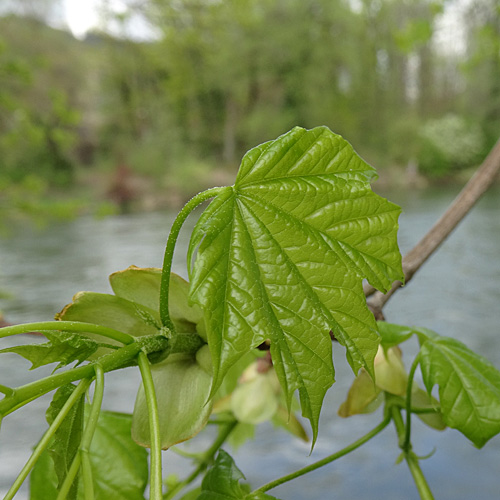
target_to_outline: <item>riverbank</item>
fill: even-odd
[[[237,173],[236,169],[216,167],[198,164],[159,176],[136,172],[130,168],[117,167],[113,170],[80,168],[71,184],[64,187],[50,187],[47,182],[32,176],[17,184],[5,184],[0,192],[0,233],[7,233],[17,224],[27,224],[42,227],[54,220],[70,220],[83,215],[90,215],[98,218],[121,213],[144,213],[162,210],[178,210],[193,196],[199,192],[214,186],[233,185]],[[437,179],[430,178],[420,174],[415,166],[410,165],[405,167],[391,166],[378,169],[379,178],[373,183],[374,190],[382,193],[390,191],[409,191],[441,188],[445,190],[462,187],[473,175],[477,167],[458,172],[455,176]],[[495,183],[500,186],[500,177]]]

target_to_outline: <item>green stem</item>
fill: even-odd
[[[157,401],[154,383],[152,376],[149,362],[146,355],[141,352],[138,357],[139,366],[141,373],[144,389],[148,410],[151,447],[151,454],[150,458],[151,462],[150,471],[150,500],[162,500],[162,473],[161,440],[159,418]]]
[[[175,247],[180,230],[188,215],[199,205],[203,202],[219,194],[222,190],[227,188],[216,187],[202,192],[193,197],[181,210],[174,221],[169,234],[164,256],[160,293],[160,315],[163,326],[175,331],[175,328],[170,318],[169,311],[169,290],[170,278],[173,256]]]
[[[310,465],[268,483],[253,491],[252,493],[263,493],[284,483],[290,481],[330,463],[342,457],[355,450],[377,435],[388,426],[391,420],[390,415],[387,415],[381,423],[369,432],[359,439],[341,450]]]
[[[0,402],[0,415],[5,416],[35,399],[61,386],[80,379],[89,378],[93,378],[95,370],[95,363],[90,363],[86,365],[55,374],[14,389],[12,395],[4,398]],[[105,372],[115,370],[125,366],[133,360],[141,350],[146,339],[143,342],[139,337],[135,342],[99,358],[99,363]]]
[[[0,338],[19,334],[46,331],[61,331],[81,333],[94,333],[120,342],[124,344],[129,344],[135,341],[133,336],[114,329],[91,323],[68,321],[50,321],[46,322],[40,322],[28,323],[0,328]]]
[[[411,451],[405,458],[407,462],[409,468],[422,500],[434,500],[434,497],[425,477],[420,467],[418,457]]]
[[[80,451],[82,463],[82,476],[84,488],[84,496],[85,500],[93,500],[94,496],[91,464],[89,455],[91,443],[97,426],[103,398],[104,390],[104,372],[100,364],[96,362],[95,367],[95,372],[96,378],[94,394],[89,416],[83,433],[80,445]]]
[[[176,485],[164,495],[163,500],[170,500],[181,490],[193,482],[208,466],[213,460],[215,454],[226,440],[236,426],[238,422],[235,420],[225,425],[219,432],[217,437],[211,446],[203,454],[197,467],[187,478]]]
[[[32,454],[4,498],[4,500],[11,500],[17,492],[40,457],[49,444],[57,430],[64,420],[71,409],[81,396],[85,393],[91,382],[89,379],[81,381],[65,403],[52,423],[45,433],[40,441],[35,448]]]
[[[435,414],[439,413],[439,411],[438,407],[434,408],[423,408],[411,407],[411,413],[414,414]]]
[[[408,377],[406,395],[406,421],[405,436],[402,448],[405,452],[410,450],[411,433],[411,419],[412,413],[411,408],[412,388],[414,376],[417,368],[420,361],[420,352],[415,358],[410,369]]]
[[[14,391],[12,388],[5,386],[1,384],[0,385],[0,393],[2,393],[8,396],[12,395]]]
[[[404,422],[400,410],[397,406],[393,405],[390,409],[391,413],[396,429],[398,436],[400,448],[403,450],[403,455],[411,473],[420,496],[421,500],[435,500],[426,479],[420,467],[419,460],[418,458],[412,450],[411,443],[408,442],[407,449],[402,448],[406,445],[406,431]]]

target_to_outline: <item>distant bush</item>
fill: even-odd
[[[422,172],[433,177],[442,177],[471,166],[480,161],[484,147],[484,135],[479,125],[470,123],[464,118],[454,114],[449,114],[444,117],[428,121],[422,128],[420,134],[421,143],[419,154],[419,167]]]

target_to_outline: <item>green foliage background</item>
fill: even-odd
[[[461,19],[465,36],[461,50],[437,41],[437,31],[444,9],[453,9],[454,2],[418,0],[412,2],[363,0],[354,6],[344,0],[232,0],[221,2],[162,2],[153,0],[132,4],[120,15],[104,10],[101,21],[104,31],[90,33],[80,41],[67,32],[49,27],[40,8],[35,15],[18,17],[5,11],[0,23],[0,177],[17,184],[31,173],[41,177],[52,186],[85,184],[104,197],[105,193],[99,178],[124,163],[146,182],[146,189],[161,188],[165,194],[156,203],[177,204],[207,185],[223,184],[234,175],[238,160],[251,146],[281,134],[296,124],[308,128],[324,124],[349,139],[367,161],[380,167],[417,164],[426,175],[438,178],[475,165],[495,143],[500,124],[500,71],[498,6],[494,0],[471,1]],[[139,18],[148,23],[152,35],[148,41],[127,38],[128,27]],[[471,151],[464,155],[448,144],[457,132]],[[45,7],[47,13],[61,3],[52,0]],[[113,25],[115,36],[107,34]]]

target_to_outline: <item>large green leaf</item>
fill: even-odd
[[[223,189],[201,216],[192,234],[188,258],[190,264],[197,250],[195,265],[190,269],[191,299],[206,311],[208,338],[214,364],[214,393],[229,368],[250,349],[270,338],[274,365],[289,406],[294,392],[298,390],[304,416],[310,419],[315,439],[321,406],[325,393],[334,381],[330,332],[346,347],[348,360],[356,373],[363,365],[371,373],[379,340],[373,316],[367,308],[362,286],[364,278],[381,290],[387,290],[394,279],[402,279],[401,259],[396,239],[400,209],[372,192],[368,183],[375,171],[355,154],[347,142],[323,126],[309,131],[296,128],[275,140],[251,150],[244,158],[234,186]]]
[[[500,432],[500,372],[486,359],[467,348],[463,343],[448,337],[443,337],[430,330],[422,328],[415,329],[421,341],[421,357],[420,362],[424,382],[429,394],[436,383],[439,387],[439,396],[442,416],[445,424],[460,431],[477,446],[481,447],[491,438]]]

